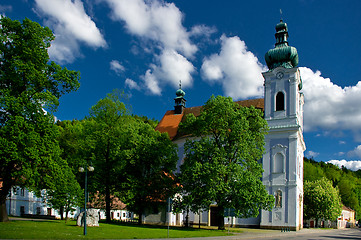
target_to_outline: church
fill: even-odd
[[[263,73],[264,81],[264,98],[240,101],[236,102],[244,107],[252,106],[263,110],[265,119],[269,127],[269,131],[265,138],[265,152],[262,159],[263,173],[262,181],[267,191],[275,197],[275,205],[272,211],[261,210],[258,217],[243,219],[232,217],[225,218],[225,224],[229,226],[242,227],[256,227],[272,229],[288,228],[292,230],[301,230],[303,225],[303,162],[304,152],[306,148],[303,137],[303,110],[304,98],[302,92],[302,82],[298,66],[298,54],[296,48],[288,45],[288,31],[287,24],[281,20],[276,26],[275,36],[276,40],[275,47],[266,53],[265,58],[269,70]],[[188,136],[178,135],[178,127],[188,113],[193,113],[196,117],[200,114],[201,106],[186,108],[185,92],[180,88],[176,92],[174,110],[167,111],[156,128],[159,132],[167,132],[170,138],[178,147],[179,160],[177,166],[178,170],[184,158],[184,144]],[[214,219],[216,205],[198,214],[190,215],[190,222],[211,226],[215,224]],[[168,213],[168,216],[160,217],[173,225],[182,225],[184,220],[184,214]],[[162,213],[152,213],[145,216],[144,222],[153,223],[158,218],[154,215]]]

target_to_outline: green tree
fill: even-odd
[[[319,180],[324,177],[325,177],[325,174],[321,166],[317,162],[312,159],[309,159],[305,158],[304,161],[304,181],[314,181]]]
[[[50,29],[46,27],[41,27],[38,23],[25,19],[21,22],[12,20],[6,17],[0,17],[0,24],[0,178],[2,185],[0,192],[0,221],[8,221],[5,203],[7,195],[11,187],[16,185],[34,190],[38,190],[43,188],[50,189],[54,186],[53,181],[61,168],[60,153],[59,147],[56,139],[58,134],[57,128],[54,124],[54,118],[51,114],[58,105],[58,99],[64,94],[76,90],[79,86],[79,72],[71,71],[61,67],[53,62],[49,62],[48,49],[54,37]]]
[[[259,209],[271,210],[274,204],[274,197],[267,192],[261,180],[263,170],[261,164],[257,162],[261,159],[264,149],[264,136],[267,130],[267,123],[263,118],[263,112],[253,107],[245,108],[233,102],[231,98],[212,96],[206,103],[201,112],[200,116],[188,115],[185,122],[181,126],[181,131],[197,138],[187,140],[185,144],[185,156],[184,163],[181,167],[180,180],[185,196],[191,196],[191,209],[208,207],[212,203],[216,202],[219,209],[218,221],[220,229],[224,229],[224,209],[233,207],[238,217],[251,217],[259,215]]]
[[[339,182],[341,178],[342,175],[340,169],[336,166],[330,163],[326,165],[326,166],[323,170],[324,172],[326,177],[333,182],[333,186],[336,187]]]
[[[125,177],[122,183],[122,194],[121,198],[127,205],[127,209],[136,213],[139,217],[139,225],[142,221],[142,216],[145,211],[160,207],[160,205],[165,206],[165,200],[174,194],[175,184],[174,172],[178,158],[177,153],[177,146],[171,141],[166,133],[161,133],[157,131],[150,125],[138,119],[133,118],[131,122],[126,127],[126,148],[124,152],[125,164],[123,173]]]
[[[119,93],[113,92],[97,102],[90,110],[90,116],[84,122],[84,139],[86,139],[85,143],[88,145],[86,151],[88,156],[86,160],[90,160],[95,169],[92,176],[89,181],[90,186],[90,190],[99,191],[100,194],[105,196],[106,214],[106,221],[110,223],[111,219],[110,214],[112,197],[114,197],[125,177],[123,173],[125,161],[124,155],[125,141],[128,136],[127,136],[125,131],[130,120],[130,118],[124,104],[120,100]]]
[[[55,180],[56,184],[53,189],[48,189],[43,196],[46,200],[47,204],[55,209],[58,209],[62,220],[65,212],[65,217],[67,221],[69,211],[75,210],[75,207],[82,205],[84,200],[83,197],[84,195],[79,184],[83,180],[82,176],[77,182],[76,176],[78,173],[78,169],[82,164],[85,153],[84,148],[90,144],[85,142],[83,138],[84,125],[84,121],[72,120],[74,121],[65,120],[63,121],[59,121],[55,124],[58,126],[60,133],[58,137],[58,140],[61,151],[60,157],[66,162],[63,164],[62,175]]]
[[[309,219],[313,218],[316,219],[316,224],[318,221],[318,219],[331,220],[335,220],[340,216],[342,207],[341,200],[338,188],[334,188],[331,181],[324,177],[324,178],[314,181],[304,181],[304,215],[305,219]]]
[[[127,204],[128,209],[137,213],[140,217],[140,222],[143,213],[146,208],[162,202],[167,196],[171,194],[174,186],[174,179],[172,171],[175,169],[177,160],[176,146],[172,143],[167,135],[154,130],[154,127],[147,122],[151,121],[145,117],[131,116],[125,106],[121,101],[122,94],[115,90],[112,94],[108,94],[106,98],[100,100],[91,108],[90,115],[84,122],[84,138],[88,149],[85,150],[95,168],[93,175],[89,182],[93,191],[98,191],[101,195],[105,196],[106,214],[107,221],[110,221],[110,210],[113,197],[118,197]]]
[[[56,180],[57,184],[51,189],[46,190],[43,196],[49,206],[55,209],[59,210],[60,215],[62,220],[65,212],[65,220],[69,219],[68,218],[68,214],[70,211],[74,211],[76,207],[81,206],[83,202],[83,192],[72,171],[69,167],[66,167],[68,163],[64,163],[64,166],[62,170],[62,175],[58,176]]]
[[[356,210],[359,208],[359,204],[356,187],[355,182],[356,184],[356,180],[349,172],[347,175],[343,176],[337,186],[338,186],[339,189],[342,202],[344,205],[353,209]]]

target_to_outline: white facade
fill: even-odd
[[[41,215],[54,216],[56,219],[61,217],[58,211],[52,208],[48,207],[43,198],[36,196],[34,192],[19,187],[15,187],[11,189],[6,201],[7,211],[8,215],[15,216],[21,216],[25,214],[36,215]],[[80,210],[78,207],[75,211],[69,212],[68,217],[73,218],[79,214]]]
[[[282,67],[278,67],[270,71],[263,73],[265,81],[265,110],[265,117],[269,126],[269,133],[265,139],[265,147],[266,151],[263,157],[263,182],[270,194],[274,195],[276,200],[275,208],[271,212],[265,211],[261,211],[261,227],[266,228],[279,228],[288,227],[294,230],[298,230],[302,228],[303,220],[303,160],[305,148],[305,144],[303,138],[303,106],[304,100],[303,95],[300,91],[300,87],[302,83],[298,68],[287,69]]]
[[[23,189],[19,187],[15,187],[11,189],[6,201],[7,211],[9,216],[35,215],[51,216],[57,219],[61,218],[59,211],[48,206],[43,198],[36,196],[34,192]],[[111,214],[111,219],[115,220],[124,221],[132,221],[134,218],[134,214],[124,209],[123,210],[113,209],[110,214]],[[78,207],[73,211],[68,212],[68,218],[73,218],[75,219],[82,210]],[[98,209],[99,219],[105,219],[106,217],[105,210]],[[64,215],[65,218],[65,212]]]

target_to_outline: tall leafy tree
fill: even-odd
[[[267,192],[261,180],[263,169],[259,161],[262,157],[264,149],[264,136],[267,130],[267,123],[263,118],[262,112],[253,107],[247,108],[238,105],[230,98],[212,96],[206,103],[199,117],[192,115],[187,116],[186,121],[181,126],[181,131],[197,138],[188,140],[185,144],[185,150],[186,156],[181,167],[180,181],[185,195],[189,198],[192,211],[199,207],[204,208],[213,203],[217,204],[219,209],[218,220],[220,229],[224,229],[224,209],[233,207],[238,217],[250,217],[258,215],[260,209],[271,210],[274,204],[274,197]]]
[[[57,176],[56,180],[56,184],[53,189],[46,190],[43,196],[49,206],[53,207],[54,209],[58,209],[62,220],[65,212],[65,218],[67,219],[69,211],[75,210],[75,207],[82,205],[84,200],[83,197],[84,196],[79,183],[83,183],[83,178],[80,178],[77,182],[76,175],[80,177],[78,173],[78,168],[83,165],[83,161],[88,152],[83,150],[88,148],[89,144],[84,138],[84,121],[72,120],[74,121],[65,120],[63,121],[59,121],[55,124],[59,127],[59,133],[58,140],[61,152],[60,157],[65,161],[61,172],[62,176]]]
[[[75,208],[83,204],[83,192],[80,187],[80,186],[75,177],[75,176],[70,168],[71,167],[67,167],[67,163],[64,163],[64,167],[62,169],[62,175],[57,176],[56,180],[57,184],[51,189],[46,190],[43,196],[49,206],[55,209],[59,210],[60,215],[62,220],[65,212],[65,220],[69,219],[68,218],[68,213],[75,210]]]
[[[138,214],[139,218],[139,224],[141,223],[143,214],[146,210],[153,209],[165,204],[165,200],[174,194],[175,186],[175,178],[173,172],[175,169],[178,158],[176,145],[171,141],[166,133],[161,133],[157,131],[150,125],[137,118],[133,118],[126,128],[127,134],[126,145],[126,149],[124,152],[125,164],[123,172],[125,176],[122,185],[122,193],[121,198],[127,205],[127,209]]]
[[[305,219],[309,219],[313,218],[316,219],[316,224],[318,221],[318,219],[331,220],[336,220],[341,213],[342,204],[338,188],[334,188],[331,181],[324,177],[322,179],[314,181],[304,181],[304,213]]]
[[[58,134],[57,128],[54,124],[54,118],[51,113],[57,109],[58,99],[64,94],[76,90],[79,86],[79,72],[71,71],[64,68],[53,62],[49,62],[48,49],[54,36],[49,28],[41,26],[37,23],[25,18],[22,22],[12,20],[6,17],[0,17],[0,24],[0,180],[2,184],[0,191],[0,221],[7,221],[7,216],[5,203],[8,192],[12,186],[17,185],[31,189],[52,188],[53,175],[58,174],[61,169],[60,152],[56,139]]]
[[[112,198],[119,188],[124,178],[123,172],[124,168],[125,160],[123,156],[125,147],[124,143],[126,138],[128,137],[125,133],[130,117],[125,106],[121,101],[119,93],[113,92],[97,102],[91,109],[89,118],[84,123],[84,131],[86,142],[88,145],[88,157],[87,161],[91,161],[95,168],[93,177],[89,182],[93,187],[93,191],[99,191],[99,193],[105,196],[106,214],[106,221],[110,222],[111,219],[110,214]]]
[[[113,197],[118,197],[127,204],[128,209],[135,212],[141,217],[145,209],[151,205],[161,203],[171,192],[174,183],[174,179],[172,171],[175,169],[177,160],[176,147],[170,140],[167,135],[154,130],[154,127],[149,123],[147,118],[135,116],[131,116],[122,101],[122,94],[115,90],[112,94],[108,94],[106,98],[100,100],[91,108],[90,115],[84,122],[84,133],[87,145],[89,158],[94,166],[95,170],[92,177],[89,182],[94,192],[98,190],[101,195],[105,196],[106,214],[107,221],[110,221],[110,210]]]

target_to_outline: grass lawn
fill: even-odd
[[[83,236],[83,228],[76,226],[76,221],[69,221],[67,222],[58,220],[40,221],[26,221],[14,220],[6,223],[0,222],[0,239],[15,239],[131,239],[154,238],[167,238],[167,227],[153,226],[142,226],[126,224],[112,224],[100,223],[100,227],[87,227],[87,236]],[[169,234],[170,238],[208,237],[211,236],[225,236],[229,232],[210,229],[199,229],[174,227],[170,227]]]

